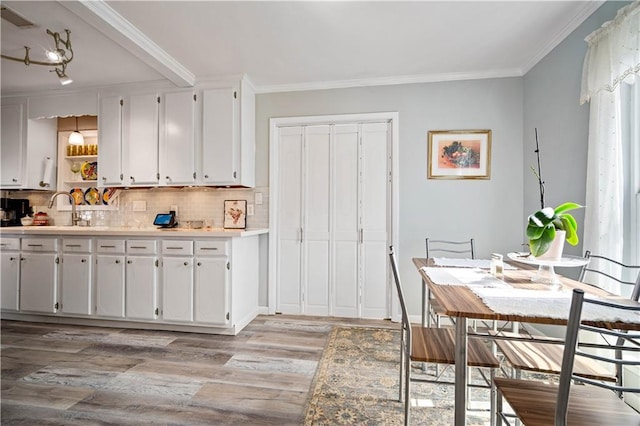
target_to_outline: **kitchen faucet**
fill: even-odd
[[[71,205],[72,213],[72,226],[78,226],[80,219],[76,210],[76,206],[74,197],[68,192],[62,191],[58,191],[53,194],[48,204],[48,208],[52,208],[55,198],[60,195],[65,195],[69,197]]]

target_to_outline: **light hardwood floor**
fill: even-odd
[[[225,336],[188,333],[1,321],[1,424],[6,425],[16,424],[35,425],[53,424],[76,425],[128,424],[295,425],[302,423],[307,398],[317,366],[331,328],[338,325],[365,326],[398,328],[397,324],[385,321],[279,315],[258,317],[237,336]]]

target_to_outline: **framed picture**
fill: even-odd
[[[226,229],[246,229],[246,218],[247,200],[224,200],[224,220],[223,227]]]
[[[490,179],[491,141],[491,130],[450,130],[446,131],[428,131],[428,179]]]

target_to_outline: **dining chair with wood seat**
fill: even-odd
[[[558,384],[540,381],[495,377],[494,382],[498,393],[497,406],[497,425],[508,423],[513,418],[504,412],[504,399],[518,419],[526,426],[554,425],[558,426],[573,425],[587,426],[596,425],[640,425],[640,413],[622,400],[617,393],[640,393],[640,385],[626,385],[587,378],[576,374],[574,370],[575,361],[578,356],[617,366],[626,366],[637,369],[640,365],[640,304],[619,299],[600,299],[584,297],[584,290],[574,289],[572,297],[563,350],[561,371]],[[608,336],[609,341],[601,344],[593,343],[592,333]],[[630,331],[620,329],[627,327]]]
[[[522,371],[526,371],[550,374],[560,374],[564,348],[564,340],[540,336],[499,332],[496,341],[496,345],[514,372],[513,376],[519,378]],[[638,301],[640,294],[640,266],[627,265],[604,256],[594,255],[587,251],[585,257],[589,259],[599,259],[600,264],[598,269],[589,262],[581,269],[579,280],[587,284],[597,286],[592,283],[585,282],[586,273],[590,272],[616,283],[621,287],[628,288],[621,293],[630,293],[630,300]],[[574,374],[598,380],[622,383],[622,372],[605,368],[599,363],[585,357],[577,357],[574,363]],[[609,274],[610,266],[614,265],[620,269],[620,276],[625,276],[629,271],[637,273],[636,281],[627,281]]]
[[[455,365],[455,331],[451,328],[434,328],[411,324],[399,275],[397,263],[393,246],[390,246],[389,257],[401,309],[401,338],[399,390],[399,401],[405,403],[405,425],[410,424],[411,390],[411,382],[450,384],[454,383],[429,378],[424,375],[413,374],[411,366],[412,362]],[[494,372],[499,366],[499,362],[487,344],[481,338],[469,337],[468,342],[468,366],[490,368],[490,373],[487,386],[481,386],[487,388],[491,395],[490,400],[490,410],[492,417],[495,411],[495,391],[492,383]]]
[[[476,259],[475,246],[475,241],[473,237],[467,240],[448,240],[425,238],[426,256],[427,259],[440,256],[445,257]],[[446,317],[442,310],[437,303],[431,296],[429,289],[427,288],[426,298],[428,302],[427,313],[427,326],[431,326],[432,320],[438,328],[441,323],[441,318]]]

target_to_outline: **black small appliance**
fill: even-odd
[[[161,213],[157,214],[153,224],[162,228],[172,228],[177,226],[178,224],[176,220],[175,213],[173,210],[168,213]]]
[[[0,226],[4,227],[9,226],[21,226],[20,218],[27,216],[30,212],[30,205],[28,199],[20,199],[0,198],[0,207],[2,210],[2,217],[0,222]]]

